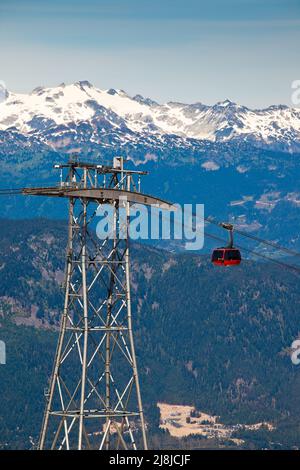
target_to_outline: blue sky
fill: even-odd
[[[294,0],[108,0],[50,0],[0,0],[0,45],[1,49],[0,80],[4,80],[11,91],[27,92],[39,85],[54,86],[62,82],[69,83],[86,78],[99,88],[121,88],[132,94],[140,93],[162,102],[170,100],[189,102],[200,101],[209,104],[228,98],[251,107],[260,107],[280,103],[290,104],[292,80],[300,79],[300,0]]]

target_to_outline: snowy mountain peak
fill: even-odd
[[[107,90],[106,93],[113,96],[119,93],[118,92],[116,89],[110,88],[112,89]]]
[[[37,87],[29,94],[8,93],[5,86],[0,84],[0,130],[17,129],[22,135],[35,135],[46,143],[55,141],[60,137],[60,146],[65,141],[62,136],[68,134],[68,141],[75,139],[77,130],[71,132],[66,130],[81,125],[92,134],[94,139],[99,140],[99,132],[104,133],[111,129],[118,129],[122,141],[144,138],[162,138],[166,135],[174,135],[184,139],[190,138],[215,142],[224,142],[239,139],[249,141],[254,144],[276,148],[294,149],[300,147],[300,110],[279,105],[259,110],[252,110],[226,99],[211,106],[200,103],[188,104],[177,102],[162,104],[138,94],[132,97],[120,89],[100,90],[88,81],[84,80],[67,85],[63,84],[53,88]]]
[[[148,106],[158,106],[159,104],[155,101],[149,98],[146,98],[139,94],[138,94],[133,97],[133,100],[137,101],[139,103],[144,104]]]
[[[79,81],[74,84],[77,86],[78,86],[83,89],[88,88],[94,88],[94,86],[87,80],[82,80],[84,81]]]
[[[40,95],[46,92],[46,88],[41,86],[37,86],[39,87],[34,88],[30,94],[33,95]]]
[[[232,106],[236,106],[236,103],[232,102],[228,99],[226,99],[226,100],[218,102],[216,105],[217,106],[222,107],[226,108],[224,107]]]
[[[240,112],[246,111],[250,110],[246,107],[234,102],[229,100],[230,99],[226,99],[226,100],[218,102],[213,106],[216,109],[218,109],[223,112],[230,111],[238,111]]]

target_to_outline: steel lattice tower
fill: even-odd
[[[54,449],[137,449],[136,438],[141,431],[142,448],[147,449],[146,427],[144,417],[133,336],[130,288],[129,240],[128,233],[130,210],[130,203],[141,203],[167,209],[172,206],[163,201],[140,193],[140,175],[146,172],[124,170],[122,158],[115,158],[112,167],[74,161],[56,166],[62,173],[59,187],[43,188],[24,188],[23,193],[29,195],[38,195],[69,198],[68,242],[66,255],[65,298],[55,359],[47,396],[47,402],[39,442],[39,449],[49,448]],[[107,233],[106,238],[99,240],[95,233],[97,207],[109,203],[113,208],[113,233]]]

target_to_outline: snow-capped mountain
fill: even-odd
[[[191,104],[175,103],[160,104],[139,94],[132,97],[121,90],[100,90],[85,81],[53,88],[37,88],[29,94],[17,94],[0,87],[0,187],[5,188],[57,184],[58,176],[53,169],[53,163],[65,161],[75,152],[81,157],[107,163],[117,154],[127,157],[127,165],[142,165],[150,174],[143,184],[143,190],[171,201],[205,203],[205,214],[212,214],[219,220],[233,220],[243,228],[300,250],[299,226],[300,130],[300,110],[289,108],[285,106],[274,106],[261,110],[252,110],[226,100],[211,107],[200,103]],[[0,208],[0,217],[6,217],[63,217],[61,205],[49,200],[29,199],[13,196],[4,200]]]
[[[53,88],[38,87],[29,94],[17,94],[2,89],[0,104],[0,131],[18,133],[28,137],[35,138],[55,149],[68,150],[80,149],[83,142],[105,145],[140,142],[140,140],[157,145],[171,138],[175,144],[180,146],[191,145],[190,140],[213,142],[245,141],[255,146],[292,152],[300,150],[300,110],[279,105],[260,110],[253,110],[227,100],[210,107],[201,103],[187,104],[172,102],[161,104],[140,95],[132,97],[122,90],[100,90],[87,81],[81,81],[70,85],[63,84]]]

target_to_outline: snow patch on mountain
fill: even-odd
[[[208,171],[215,171],[219,169],[221,167],[214,162],[212,161],[207,161],[205,162],[200,166],[203,168],[207,170]]]

